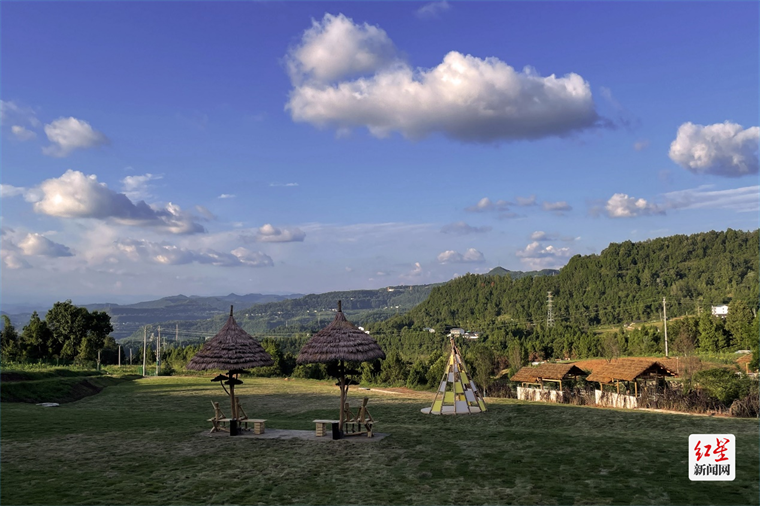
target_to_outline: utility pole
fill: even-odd
[[[157,345],[157,349],[156,356],[157,354],[156,363],[156,376],[160,375],[159,374],[160,366],[160,358],[161,336],[161,328],[162,327],[158,326],[158,337],[156,347]]]
[[[132,365],[133,361],[133,351],[131,347],[130,346],[129,352],[130,350],[130,366]]]
[[[552,303],[553,305],[552,292],[548,292],[547,299],[547,327],[550,328],[554,327],[553,308]]]
[[[665,356],[667,359],[668,355],[668,348],[667,327],[666,305],[666,300],[664,296],[663,301],[663,315],[664,329],[665,351]]]
[[[121,363],[121,345],[119,345],[118,348],[118,366],[120,369]]]
[[[146,359],[147,337],[147,327],[148,326],[144,327],[144,336],[143,357],[143,363],[142,374],[144,378],[146,374]]]
[[[175,342],[178,343],[179,343],[178,325],[179,324],[175,324]]]

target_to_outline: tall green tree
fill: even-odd
[[[92,360],[96,358],[98,350],[103,348],[106,336],[113,331],[109,316],[106,312],[95,311],[91,313],[85,308],[73,305],[70,300],[63,302],[56,302],[53,307],[47,312],[45,320],[53,336],[50,352],[52,356],[70,360],[76,358],[82,360]]]
[[[47,325],[46,321],[40,319],[36,311],[31,316],[28,324],[23,328],[20,340],[20,347],[23,358],[30,360],[36,360],[52,358],[51,351],[55,344],[53,335]]]
[[[10,319],[7,315],[2,315],[4,327],[0,333],[0,352],[3,361],[13,360],[19,355],[19,337],[17,332]]]

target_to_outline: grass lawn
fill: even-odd
[[[212,411],[210,399],[227,406],[221,387],[205,378],[154,377],[110,386],[100,394],[50,409],[29,404],[3,403],[0,407],[0,504],[10,504],[460,504],[759,504],[758,420],[715,418],[532,403],[493,398],[485,415],[432,417],[418,412],[433,399],[430,393],[396,395],[351,389],[350,398],[370,397],[369,409],[378,422],[377,431],[392,434],[376,444],[353,441],[260,440],[204,436]],[[267,427],[313,430],[312,419],[337,417],[338,389],[327,382],[249,378],[237,390],[250,417],[267,419]],[[691,433],[734,433],[737,438],[737,476],[734,482],[690,482],[687,474],[688,438]]]

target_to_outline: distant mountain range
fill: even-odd
[[[538,271],[512,271],[499,267],[495,267],[485,275],[490,276],[508,276],[514,279],[520,279],[525,277],[548,276],[558,275],[560,271],[556,269],[545,269]]]
[[[110,315],[114,331],[111,335],[118,340],[131,335],[144,325],[167,321],[191,321],[208,319],[222,312],[228,312],[231,305],[241,308],[248,308],[254,305],[281,301],[293,298],[303,297],[303,294],[276,295],[255,293],[243,295],[231,294],[224,296],[213,296],[209,297],[177,295],[154,300],[122,305],[113,303],[97,303],[82,305],[89,310],[105,311]],[[28,322],[32,312],[36,310],[43,318],[49,308],[28,307],[21,311],[9,314],[4,311],[19,330]]]
[[[257,334],[278,333],[291,333],[308,330],[331,321],[339,299],[343,301],[343,310],[354,323],[360,325],[384,320],[409,311],[427,299],[431,289],[441,284],[391,286],[374,290],[349,290],[307,295],[299,294],[276,295],[255,293],[243,295],[233,294],[207,297],[179,295],[130,304],[94,303],[81,305],[91,311],[106,311],[110,316],[114,330],[111,335],[118,340],[142,340],[142,330],[144,326],[161,326],[172,331],[179,328],[181,334],[196,337],[203,334],[215,334],[226,318],[231,304],[235,309],[235,317],[246,331]],[[27,305],[8,305],[9,311],[3,311],[18,330],[27,324],[34,310],[43,318],[50,307]],[[511,271],[497,266],[486,275],[495,276],[508,276],[514,279],[558,274],[557,270],[547,269],[539,271]]]

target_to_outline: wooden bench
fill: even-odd
[[[335,424],[339,423],[339,420],[313,420],[316,424],[316,437],[322,437],[332,432],[332,424],[335,423]]]
[[[364,397],[357,414],[355,417],[350,409],[348,402],[345,403],[344,410],[344,415],[346,420],[344,424],[344,432],[348,435],[358,435],[366,433],[368,437],[373,437],[373,428],[375,421],[366,407],[369,399]]]
[[[247,430],[249,422],[253,424],[253,433],[257,435],[265,433],[265,419],[250,419],[246,418],[239,421],[241,424],[245,424],[245,427]]]
[[[221,410],[218,402],[211,401],[214,409],[214,417],[207,420],[212,423],[211,433],[222,431],[229,431],[229,429],[222,424],[229,423],[232,419],[226,417]]]

